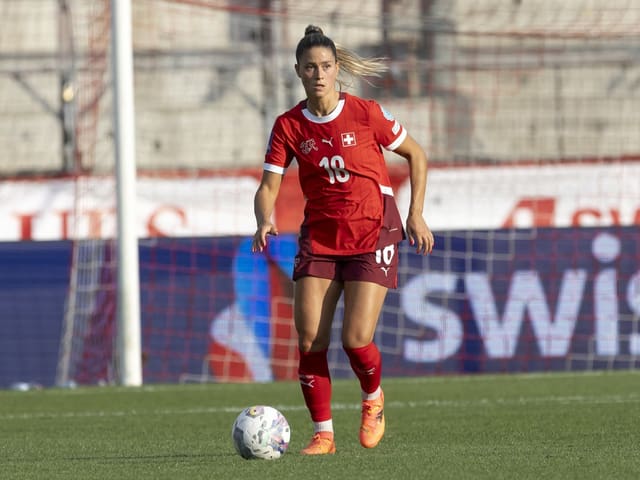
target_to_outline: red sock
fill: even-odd
[[[304,352],[300,351],[300,356],[298,372],[302,391],[306,405],[314,422],[326,421],[331,419],[331,395],[332,391],[330,374],[328,366],[327,355],[328,349],[316,352]]]
[[[373,342],[363,347],[353,348],[344,348],[353,370],[360,382],[361,388],[366,394],[373,393],[380,386],[381,380],[381,366],[382,362],[380,353],[376,345]]]

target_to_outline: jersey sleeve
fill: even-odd
[[[282,117],[278,117],[275,122],[268,141],[263,169],[275,173],[284,174],[294,157],[293,151],[288,144],[285,123]]]
[[[403,126],[395,119],[393,115],[376,102],[372,101],[370,105],[370,117],[371,125],[374,126],[376,141],[386,149],[392,151],[400,146],[407,136],[407,132]]]

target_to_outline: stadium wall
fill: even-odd
[[[425,204],[425,213],[431,228],[437,231],[511,228],[640,225],[640,156],[610,163],[584,161],[580,163],[570,163],[446,168],[434,166],[430,169]],[[261,168],[201,172],[196,175],[175,173],[139,175],[137,183],[138,237],[160,237],[251,235],[255,230],[253,199],[261,174]],[[0,180],[0,241],[82,239],[107,239],[115,236],[115,179],[111,177],[83,176],[33,180]],[[304,200],[300,191],[296,167],[292,166],[284,177],[274,216],[281,232],[296,232],[303,217]],[[392,165],[389,170],[400,213],[406,216],[410,195],[407,165]]]
[[[390,73],[372,83],[351,81],[350,91],[377,99],[402,122],[436,162],[507,162],[517,160],[624,156],[640,152],[640,138],[632,127],[640,123],[639,68],[636,50],[640,10],[635,2],[596,0],[529,2],[429,0],[361,1],[307,1],[139,0],[132,2],[135,84],[137,163],[143,169],[204,169],[259,165],[274,117],[304,97],[293,70],[295,46],[309,20],[308,10],[312,4],[315,21],[338,42],[362,54],[389,56]],[[1,8],[4,21],[0,41],[0,176],[77,170],[101,173],[113,171],[112,107],[108,0],[4,0]],[[63,132],[67,120],[76,141],[74,158],[64,161]],[[271,10],[258,7],[270,3]]]

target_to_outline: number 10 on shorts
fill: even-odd
[[[379,263],[383,263],[386,265],[390,265],[393,259],[395,251],[395,244],[391,244],[381,249],[376,250],[376,263],[381,264]]]

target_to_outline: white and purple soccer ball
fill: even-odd
[[[245,408],[237,417],[232,428],[232,441],[237,452],[245,459],[278,459],[285,453],[288,447],[291,433],[289,424],[283,414],[273,407],[260,405]]]

